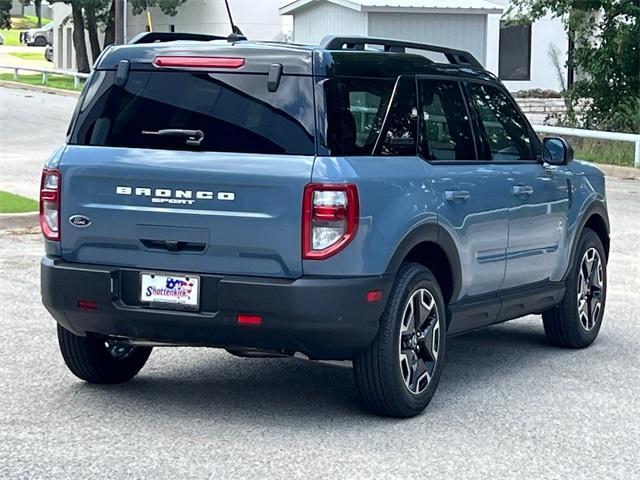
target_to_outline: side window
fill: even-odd
[[[468,88],[471,96],[476,106],[480,122],[485,150],[481,157],[490,157],[483,159],[508,161],[521,160],[532,160],[536,158],[526,121],[505,93],[494,87],[480,84],[469,83]]]
[[[348,91],[349,99],[349,110],[355,121],[356,129],[355,147],[360,148],[365,147],[370,137],[372,130],[376,130],[376,115],[380,109],[383,99],[382,95],[377,92],[363,91]],[[379,124],[377,130],[379,133]]]
[[[381,134],[374,149],[374,155],[393,156],[416,156],[417,108],[415,78],[405,77],[400,77],[396,84],[394,94],[383,124]]]
[[[423,158],[430,160],[472,160],[476,159],[475,149],[471,126],[464,99],[458,83],[453,81],[426,80],[419,80],[420,104],[419,151]]]
[[[318,82],[325,100],[320,102],[319,115],[319,124],[325,124],[324,144],[332,156],[399,156],[416,154],[417,116],[415,78],[401,77],[397,80],[393,79],[355,78],[338,77],[323,79]]]

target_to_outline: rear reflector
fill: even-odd
[[[237,315],[237,321],[239,324],[248,325],[260,325],[262,322],[262,317],[258,315],[252,315],[241,314]]]
[[[97,303],[93,301],[85,300],[80,300],[76,303],[78,307],[84,309],[89,309],[93,310],[97,309]]]
[[[233,69],[242,67],[245,63],[245,58],[219,57],[204,57],[182,56],[156,56],[153,63],[157,67],[200,68],[228,68]]]
[[[383,296],[381,290],[373,290],[368,292],[366,297],[368,302],[372,303],[381,301]]]

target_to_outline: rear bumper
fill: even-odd
[[[347,278],[300,278],[295,280],[253,277],[201,275],[200,311],[194,312],[154,309],[139,304],[139,270],[105,266],[67,263],[55,257],[44,256],[41,263],[41,287],[43,304],[59,324],[77,334],[101,334],[155,342],[230,348],[253,348],[299,352],[316,359],[350,359],[369,344],[377,333],[379,322],[391,284],[391,278],[387,276]],[[261,315],[263,320],[260,326],[238,325],[235,316],[240,313]],[[369,290],[383,290],[383,301],[368,303],[365,296]],[[89,311],[78,307],[79,300],[95,302],[98,308]]]

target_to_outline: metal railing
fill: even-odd
[[[74,88],[79,90],[81,79],[86,80],[90,74],[58,69],[42,69],[18,66],[8,66],[0,65],[0,69],[11,70],[13,71],[14,80],[19,80],[19,71],[40,73],[42,76],[42,84],[46,86],[50,75],[69,76],[74,78]]]
[[[534,130],[539,133],[552,134],[588,138],[600,139],[614,141],[630,142],[635,144],[634,159],[634,165],[636,168],[640,168],[640,134],[623,133],[603,131],[572,128],[561,127],[542,125],[533,125]]]

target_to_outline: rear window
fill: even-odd
[[[267,76],[255,74],[214,74],[195,72],[159,72],[131,71],[124,87],[115,86],[115,72],[95,72],[93,83],[89,85],[69,139],[70,144],[139,148],[192,150],[268,154],[310,155],[315,154],[313,84],[311,77],[283,76],[275,93],[267,90]],[[189,132],[199,131],[196,142],[189,141]]]

